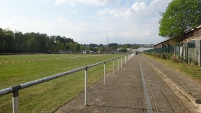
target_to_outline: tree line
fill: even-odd
[[[73,39],[59,36],[49,36],[46,34],[30,32],[32,33],[28,33],[16,32],[14,33],[13,31],[6,29],[4,29],[0,28],[0,53],[41,53],[54,52],[58,52],[59,50],[66,51],[78,52],[82,49],[81,45],[74,41]]]
[[[99,44],[80,44],[76,42],[71,38],[66,38],[65,36],[61,36],[57,35],[58,36],[52,35],[54,36],[48,36],[47,34],[41,33],[29,32],[31,33],[23,33],[19,31],[14,32],[8,29],[4,29],[0,28],[0,51],[1,55],[3,53],[59,53],[59,51],[61,51],[73,53],[79,53],[82,51],[88,50],[92,51],[96,53],[113,52],[120,48],[123,49],[119,52],[126,52],[126,48],[131,48],[136,49],[140,47],[141,46],[145,46],[142,44],[123,44],[111,43],[107,45]]]

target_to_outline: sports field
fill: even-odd
[[[41,54],[37,55],[22,55],[0,56],[0,89],[3,89],[12,86],[31,81],[48,76],[49,76],[74,69],[92,64],[106,60],[117,57],[123,55],[95,54],[91,55],[75,54],[61,54],[63,55],[57,54]],[[21,113],[34,112],[32,113],[41,112],[51,112],[71,99],[77,95],[84,89],[84,70],[76,73],[47,82],[21,90],[19,94],[19,104]],[[93,83],[103,76],[103,65],[100,65],[89,69],[88,73],[88,77],[89,85]],[[12,94],[7,94],[9,95],[0,96],[0,113],[8,113],[12,112],[12,104],[11,100]],[[106,66],[107,72],[112,71],[112,62],[108,62]],[[115,65],[117,65],[117,61],[115,61]]]

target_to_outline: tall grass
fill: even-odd
[[[16,85],[34,80],[55,74],[81,67],[109,59],[114,58],[121,55],[71,55],[22,55],[4,56],[0,56],[0,89]],[[64,104],[77,95],[83,90],[84,86],[84,70],[79,72],[62,77],[54,80],[21,90],[20,91],[19,100],[20,108],[20,112],[22,113],[33,112],[31,113],[40,112],[51,112],[60,106]],[[89,85],[93,83],[103,76],[103,65],[99,65],[99,66],[91,68],[88,70],[89,75],[88,77]],[[12,112],[11,99],[12,95],[8,94],[0,97],[0,113],[8,113]],[[112,67],[112,62],[107,63],[107,72],[111,71]],[[115,64],[117,65],[117,60]]]

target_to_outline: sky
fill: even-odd
[[[57,35],[64,36],[68,38],[72,38],[76,42],[83,44],[88,44],[92,43],[99,44],[107,44],[107,38],[109,43],[128,44],[156,44],[167,39],[159,36],[159,22],[162,17],[160,12],[165,12],[166,9],[171,0],[0,0],[0,28],[9,29],[13,31],[20,31],[24,33],[29,32],[35,32],[44,33],[50,36],[53,35]]]

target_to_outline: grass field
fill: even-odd
[[[74,55],[69,54],[65,55],[53,54],[55,55],[48,55],[40,54],[38,55],[18,55],[4,56],[0,56],[0,89],[3,89],[12,86],[27,82],[55,74],[67,71],[92,64],[120,56],[121,55],[82,55],[78,54]],[[51,112],[71,99],[80,93],[84,88],[84,70],[76,73],[47,82],[21,90],[20,89],[19,100],[20,112],[22,113],[33,112],[31,113],[42,112]],[[88,76],[89,85],[95,82],[103,76],[103,65],[100,65],[89,69]],[[11,100],[12,94],[7,94],[9,95],[0,96],[0,113],[8,113],[12,112],[12,104]],[[111,71],[112,67],[112,62],[108,62],[106,66],[107,68],[107,72]],[[117,60],[114,64],[117,65]]]

